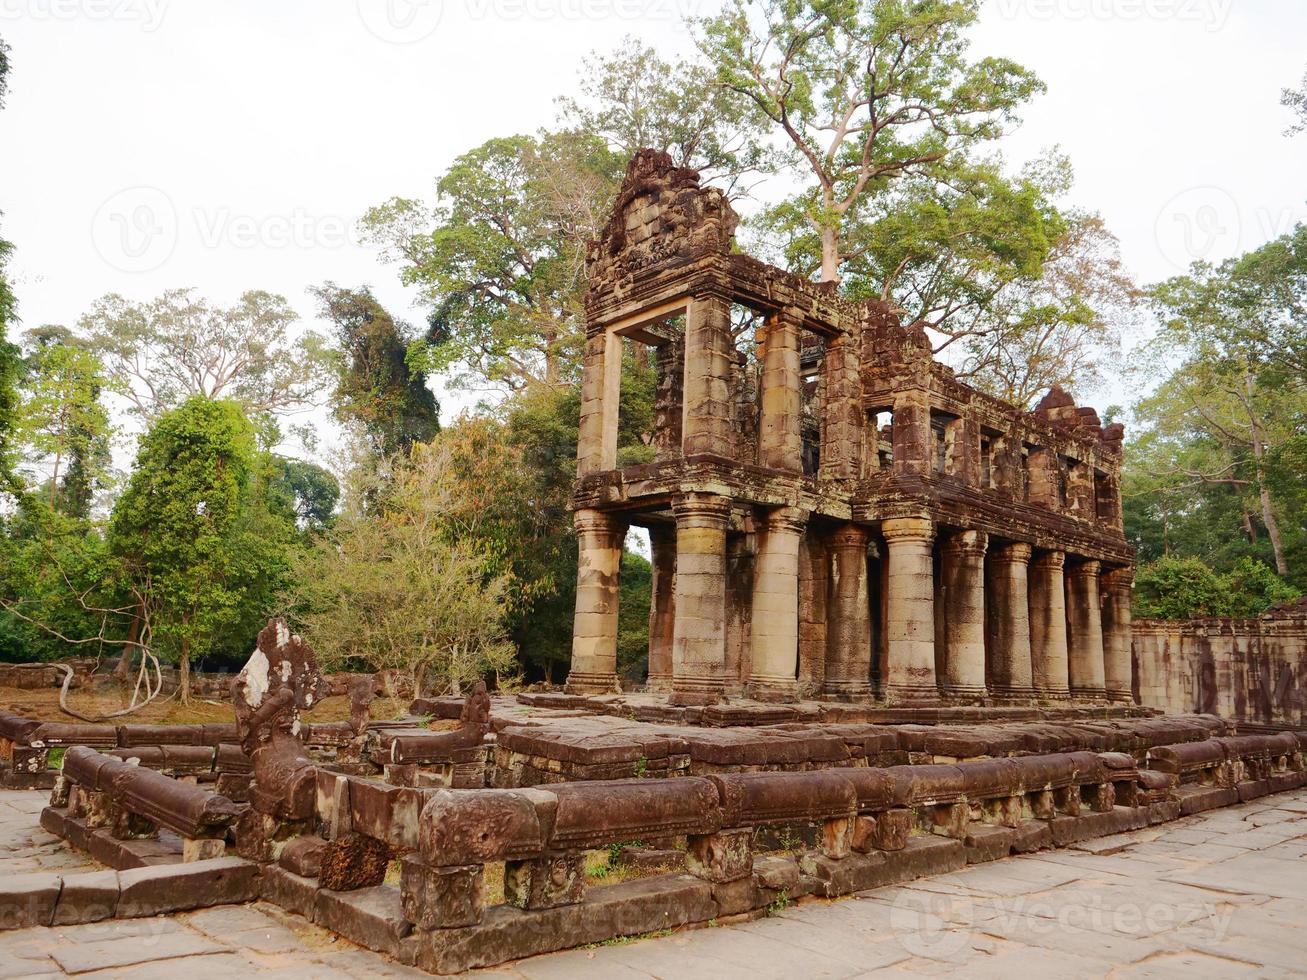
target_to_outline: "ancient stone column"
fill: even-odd
[[[1031,545],[1014,541],[991,551],[990,568],[990,690],[998,696],[1017,699],[1033,697],[1032,666],[1028,598],[1028,566],[1031,555]]]
[[[1065,590],[1063,573],[1065,554],[1059,551],[1041,552],[1031,563],[1030,590],[1030,620],[1033,682],[1037,694],[1044,698],[1065,699],[1069,696],[1068,652],[1066,625]]]
[[[1066,578],[1070,689],[1073,697],[1102,699],[1105,695],[1105,666],[1099,588],[1101,562],[1090,560],[1071,564],[1067,571]]]
[[[726,685],[725,650],[726,532],[729,514],[729,502],[719,495],[690,493],[676,499],[673,507],[677,525],[677,564],[674,593],[675,614],[673,634],[671,703],[686,705],[713,703],[721,698]]]
[[[821,432],[820,477],[827,479],[849,479],[858,477],[865,415],[861,400],[860,353],[860,330],[857,334],[841,333],[828,338],[822,365],[824,400],[822,406]]]
[[[849,523],[830,535],[827,546],[831,555],[831,574],[826,667],[824,693],[828,696],[850,700],[870,697],[871,627],[867,570],[868,529]]]
[[[731,423],[732,413],[730,383],[734,353],[730,327],[730,302],[714,294],[693,298],[688,308],[685,337],[685,362],[683,386],[683,451],[686,456],[698,454],[734,456],[735,436]]]
[[[802,409],[802,383],[800,375],[799,320],[783,312],[768,317],[763,339],[758,461],[761,466],[793,472],[802,472],[802,442],[800,428]]]
[[[759,700],[782,701],[795,699],[798,656],[799,622],[799,546],[808,516],[806,512],[791,508],[779,508],[768,513],[759,537],[755,565],[751,622],[752,658],[746,694]]]
[[[986,692],[985,661],[985,590],[984,559],[988,539],[985,532],[968,530],[951,534],[942,547],[942,573],[945,601],[945,668],[939,684],[944,693],[956,696],[983,696]]]
[[[621,337],[607,330],[592,334],[587,339],[584,351],[578,445],[578,476],[583,477],[591,473],[614,468],[616,464],[621,357]]]
[[[575,512],[574,521],[578,537],[578,565],[572,660],[566,688],[570,693],[598,693],[619,691],[616,670],[620,563],[626,527],[608,514],[599,510],[583,509]]]
[[[676,566],[676,535],[674,529],[661,525],[650,526],[652,580],[649,631],[648,690],[665,694],[672,688],[672,652],[675,604],[674,589]]]
[[[1131,605],[1131,595],[1133,583],[1133,569],[1126,567],[1111,570],[1101,575],[1102,601],[1102,625],[1104,652],[1106,694],[1110,700],[1133,703]]]
[[[930,520],[921,518],[888,519],[882,523],[882,534],[886,540],[888,553],[886,634],[887,648],[884,692],[888,700],[901,702],[938,700],[934,662],[934,593],[932,543],[934,530]]]

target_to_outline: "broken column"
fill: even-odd
[[[1065,554],[1060,551],[1046,551],[1037,555],[1030,565],[1030,621],[1033,683],[1037,694],[1044,698],[1063,699],[1069,697],[1069,684],[1064,575]]]
[[[1028,565],[1031,554],[1031,545],[1014,541],[992,550],[990,561],[990,600],[993,614],[990,618],[990,690],[997,695],[1012,698],[1028,698],[1033,696],[1032,667],[1028,601]]]
[[[934,593],[932,543],[934,531],[931,520],[921,518],[902,518],[882,521],[882,534],[886,541],[888,554],[887,591],[887,660],[884,686],[887,699],[902,702],[937,700],[934,658]],[[896,428],[898,424],[898,412],[896,408]]]
[[[831,573],[826,668],[823,691],[828,696],[852,700],[870,696],[871,628],[867,568],[868,530],[860,525],[848,524],[831,534],[828,540]]]
[[[586,509],[575,512],[574,520],[578,536],[578,569],[572,659],[566,689],[572,693],[593,693],[614,692],[619,689],[616,672],[620,563],[626,528],[605,512]]]
[[[984,560],[988,539],[985,531],[958,531],[948,537],[942,548],[942,580],[945,603],[944,615],[945,641],[944,675],[940,680],[942,690],[948,694],[961,697],[982,696],[986,693],[985,662],[985,607]]]
[[[651,602],[649,628],[648,690],[664,693],[670,690],[672,677],[672,648],[674,621],[674,588],[676,564],[676,535],[674,529],[660,524],[649,527],[651,550]]]
[[[677,525],[677,569],[674,594],[675,613],[672,656],[673,660],[672,703],[691,705],[716,703],[725,690],[725,628],[726,534],[730,506],[725,498],[712,494],[690,493],[677,498],[673,504]]]
[[[1069,659],[1069,681],[1072,696],[1084,698],[1103,698],[1105,694],[1105,667],[1099,589],[1100,561],[1089,560],[1073,563],[1067,571],[1066,580]]]
[[[755,566],[752,608],[752,658],[747,690],[749,696],[762,700],[782,701],[795,699],[798,650],[798,611],[799,543],[807,521],[806,512],[792,508],[779,508],[768,513],[759,538]]]
[[[1102,625],[1105,669],[1104,676],[1106,694],[1110,700],[1133,703],[1131,612],[1131,596],[1133,581],[1133,570],[1127,566],[1110,570],[1101,576],[1102,600]]]

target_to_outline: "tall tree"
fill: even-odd
[[[411,455],[396,462],[381,508],[359,506],[363,498],[355,496],[331,530],[298,561],[287,601],[325,663],[341,665],[357,660],[373,669],[397,668],[411,672],[419,695],[433,679],[455,692],[488,672],[514,674],[513,650],[503,626],[511,576],[497,569],[478,537],[450,534],[449,510],[464,505],[452,492],[460,482],[448,471],[454,460],[439,446],[418,446]]]
[[[11,479],[12,450],[11,435],[18,404],[17,382],[20,370],[19,349],[7,339],[9,327],[17,321],[16,300],[6,276],[6,264],[12,252],[12,245],[0,237],[0,490],[4,490]],[[4,106],[10,65],[8,45],[0,37],[0,109]]]
[[[113,509],[108,534],[111,552],[120,560],[133,593],[141,598],[141,618],[150,624],[156,651],[176,660],[180,669],[182,701],[188,701],[190,662],[216,650],[228,652],[248,639],[259,620],[267,616],[285,579],[291,526],[266,507],[266,458],[258,446],[255,429],[238,402],[194,396],[159,416],[141,441],[132,477]]]
[[[570,131],[599,135],[626,160],[642,147],[669,152],[676,166],[698,169],[705,178],[724,185],[729,195],[743,191],[747,177],[774,171],[777,154],[766,147],[761,140],[761,120],[751,100],[718,82],[713,67],[701,61],[667,60],[634,37],[628,37],[609,55],[590,54],[579,71],[580,96],[558,98],[561,125]]]
[[[1298,120],[1286,129],[1286,135],[1294,135],[1307,129],[1307,73],[1305,73],[1299,89],[1282,89],[1281,104],[1290,109]]]
[[[437,201],[429,206],[415,200],[395,198],[367,212],[361,225],[367,238],[381,248],[384,258],[401,263],[401,279],[419,287],[432,308],[428,330],[429,354],[422,366],[431,371],[455,369],[455,382],[472,387],[488,385],[516,391],[535,386],[555,387],[575,381],[583,333],[582,304],[586,244],[598,235],[620,175],[622,159],[596,135],[565,133],[495,138],[457,158],[437,183]]]
[[[334,414],[343,424],[361,427],[375,453],[385,456],[408,451],[415,443],[429,441],[439,428],[437,400],[428,386],[427,372],[409,365],[408,351],[415,338],[409,325],[397,321],[376,301],[369,288],[347,289],[328,283],[310,292],[318,298],[322,315],[335,325],[337,346],[341,354],[334,393]]]
[[[1188,275],[1175,277],[1153,288],[1152,297],[1163,326],[1140,365],[1162,376],[1157,390],[1136,408],[1155,451],[1150,474],[1164,493],[1200,487],[1222,487],[1242,500],[1242,533],[1255,540],[1257,520],[1265,531],[1278,574],[1300,573],[1289,561],[1290,552],[1307,534],[1303,513],[1285,507],[1305,481],[1302,474],[1279,469],[1293,466],[1294,450],[1307,422],[1307,227],[1299,225],[1294,231],[1251,252],[1215,266],[1198,262]]]
[[[27,334],[30,346],[23,389],[24,398],[19,419],[19,439],[25,451],[26,461],[43,471],[49,507],[74,517],[88,517],[94,488],[100,483],[108,467],[113,427],[101,396],[108,382],[98,357],[60,329],[44,328]]]
[[[718,81],[751,100],[793,149],[810,184],[796,202],[799,211],[820,242],[820,280],[838,281],[849,250],[843,238],[850,223],[872,198],[888,192],[896,180],[923,175],[943,179],[955,163],[1001,135],[1020,105],[1044,88],[1033,74],[1011,61],[995,57],[968,61],[966,31],[977,19],[979,0],[843,0],[729,0],[722,14],[699,22],[699,45],[717,69]]]
[[[232,307],[215,307],[189,289],[173,289],[146,303],[133,303],[114,293],[99,299],[78,325],[130,401],[133,411],[147,422],[194,396],[210,399],[233,399],[254,415],[285,413],[311,403],[327,384],[329,357],[321,338],[309,331],[293,339],[291,329],[299,318],[283,297],[261,291],[246,291]]]

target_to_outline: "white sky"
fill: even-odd
[[[328,279],[343,285],[370,284],[395,314],[421,322],[394,270],[351,239],[358,215],[391,195],[430,197],[432,181],[456,155],[493,136],[534,130],[554,120],[553,97],[573,90],[579,58],[592,49],[608,50],[629,32],[673,55],[689,46],[679,23],[684,13],[709,13],[714,0],[0,0],[0,33],[12,46],[11,92],[0,122],[0,234],[17,245],[13,268],[24,326],[75,322],[96,297],[112,290],[143,301],[172,286],[194,286],[215,302],[229,302],[248,287],[284,293],[309,321],[314,311],[305,290]],[[1005,55],[1034,69],[1050,87],[1004,148],[1017,161],[1058,143],[1077,167],[1074,202],[1102,212],[1121,241],[1128,266],[1143,282],[1175,273],[1193,257],[1216,259],[1253,247],[1307,217],[1307,135],[1285,138],[1289,115],[1278,103],[1281,88],[1298,85],[1307,66],[1307,5],[1298,0],[989,0],[976,50]],[[445,418],[467,400],[440,393]]]

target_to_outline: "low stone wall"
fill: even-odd
[[[1171,713],[1199,712],[1217,714],[1240,725],[1307,726],[1307,610],[1300,605],[1288,610],[1278,610],[1256,619],[1229,619],[1213,618],[1176,621],[1140,619],[1133,623],[1133,656],[1139,703]]]

